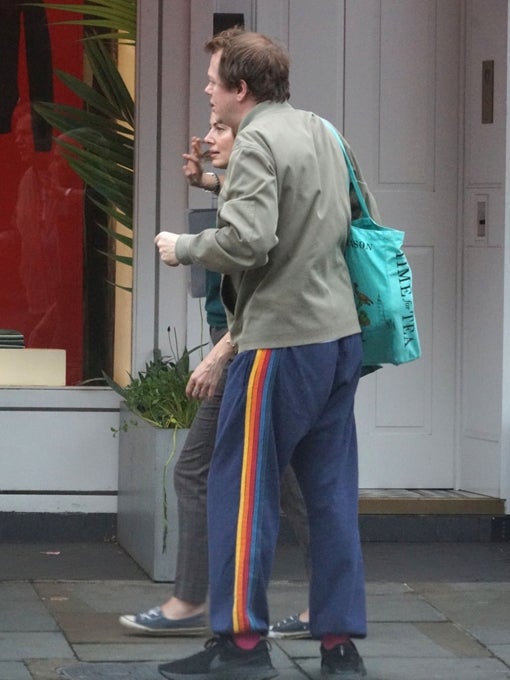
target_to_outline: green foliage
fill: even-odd
[[[55,75],[84,103],[82,108],[57,103],[41,102],[34,104],[34,109],[62,135],[55,140],[69,164],[83,181],[93,190],[92,202],[108,217],[115,219],[132,232],[133,224],[134,102],[120,73],[110,47],[112,41],[134,43],[136,35],[136,0],[99,0],[87,4],[45,3],[46,9],[57,9],[80,14],[78,18],[60,22],[85,26],[84,49],[95,83],[91,85],[58,69]],[[100,225],[110,236],[132,250],[133,238]],[[119,256],[114,253],[103,253],[114,260],[132,266],[132,255]]]
[[[190,351],[185,349],[180,357],[170,356],[163,356],[160,350],[154,350],[154,357],[137,376],[130,376],[130,382],[126,387],[122,387],[108,376],[103,374],[109,386],[117,392],[124,400],[131,411],[156,427],[165,428],[189,428],[195,416],[199,402],[188,398],[185,392],[187,383],[191,374],[190,367],[190,354],[201,347],[196,347]]]
[[[89,26],[103,31],[102,38],[111,38],[128,43],[134,43],[136,35],[136,0],[90,0],[89,2],[80,4],[70,3],[45,3],[45,8],[61,10],[81,15],[78,19],[72,19],[60,22],[62,24],[71,24],[83,26]],[[42,4],[40,3],[26,3],[30,4]]]

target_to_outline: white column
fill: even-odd
[[[169,325],[177,329],[180,347],[186,343],[186,270],[180,267],[175,269],[161,265],[154,244],[154,236],[163,228],[181,233],[186,227],[187,193],[181,170],[181,152],[187,146],[188,130],[189,28],[189,9],[187,0],[139,0],[138,7],[136,107],[134,242],[133,319],[132,336],[133,340],[132,371],[140,370],[151,356],[154,347],[159,346],[164,354],[169,351],[166,329]]]
[[[506,101],[505,147],[506,151],[505,176],[504,253],[504,280],[502,305],[503,317],[502,385],[502,432],[501,443],[502,447],[501,464],[501,483],[500,496],[506,499],[506,512],[510,513],[510,199],[510,137],[508,133],[510,123],[510,11],[507,15],[506,91],[505,95]]]

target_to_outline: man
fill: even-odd
[[[350,280],[343,255],[351,217],[347,169],[336,141],[317,115],[293,109],[289,104],[288,56],[276,43],[259,34],[241,32],[225,42],[219,34],[206,45],[211,54],[206,91],[217,121],[233,128],[236,138],[219,203],[217,229],[193,235],[162,232],[154,239],[164,262],[172,266],[197,262],[223,274],[222,296],[227,312],[231,341],[238,352],[229,369],[208,483],[211,627],[217,635],[200,654],[159,666],[165,678],[197,680],[206,678],[266,680],[277,676],[267,650],[268,611],[266,594],[278,531],[280,474],[291,458],[308,508],[311,544],[310,625],[312,636],[321,640],[321,673],[352,678],[366,675],[363,662],[350,638],[366,636],[364,580],[357,516],[358,485],[356,436],[353,410],[362,357],[361,337]]]
[[[178,544],[176,574],[173,595],[161,605],[140,613],[121,615],[119,622],[132,632],[145,635],[168,636],[203,634],[206,629],[205,609],[208,586],[208,554],[206,501],[207,479],[216,433],[216,428],[228,364],[234,353],[228,332],[226,315],[220,296],[221,276],[215,272],[206,271],[205,311],[214,347],[192,373],[187,388],[188,395],[201,399],[201,403],[180,456],[175,466],[174,481],[178,504]],[[204,139],[192,137],[191,150],[182,156],[186,161],[183,171],[190,185],[218,194],[225,176],[203,171],[203,160],[207,156],[215,169],[223,169],[227,167],[234,141],[232,130],[227,126],[218,124],[212,112],[210,119],[210,128]],[[281,487],[281,502],[303,551],[308,554],[308,521],[303,499],[291,466],[287,466],[282,478]],[[278,637],[309,637],[308,623],[298,621],[298,617],[289,617],[276,624]],[[206,153],[202,152],[202,142],[208,145]]]

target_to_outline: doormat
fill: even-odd
[[[161,680],[161,676],[158,671],[158,663],[123,662],[121,663],[102,663],[80,663],[60,668],[58,671],[60,676],[66,680]]]

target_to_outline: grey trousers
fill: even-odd
[[[214,397],[201,402],[182,451],[174,469],[174,484],[177,497],[179,546],[177,557],[174,596],[189,602],[201,603],[206,600],[208,588],[207,490],[207,479],[216,436],[218,416],[224,389],[228,365],[217,387]],[[304,501],[297,481],[291,466],[288,466],[283,474],[281,484],[281,507],[288,519],[304,554],[305,563],[308,569],[309,537],[308,521]],[[226,332],[226,329],[211,329],[211,339],[215,345]]]

